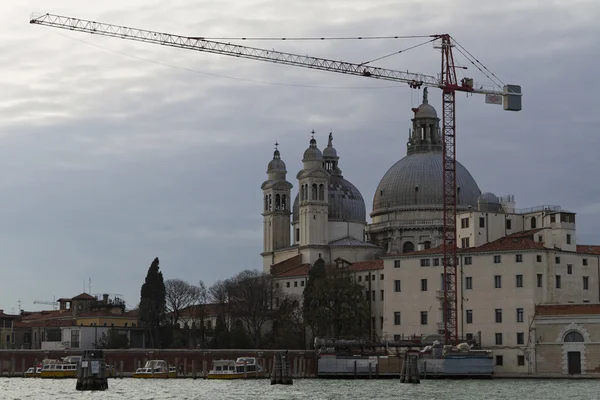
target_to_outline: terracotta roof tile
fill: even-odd
[[[470,253],[489,252],[504,251],[527,250],[544,250],[545,248],[543,243],[537,242],[530,238],[525,236],[508,236],[489,243],[483,244],[482,246],[464,249],[460,249],[460,253]]]
[[[0,318],[7,319],[15,319],[19,317],[19,315],[7,314],[2,311],[0,311]]]
[[[307,276],[310,270],[310,264],[302,264],[298,265],[283,271],[276,275],[275,274],[275,278],[299,277]]]
[[[55,310],[51,311],[46,311],[34,312],[28,315],[23,316],[22,321],[24,322],[28,322],[44,320],[72,318],[72,314],[71,310]]]
[[[355,262],[350,265],[349,270],[354,272],[374,270],[383,269],[384,265],[382,264],[384,264],[383,260],[369,260],[365,261]]]
[[[40,327],[55,327],[72,326],[76,325],[76,319],[52,319],[50,320],[39,320],[27,322],[21,321],[19,322],[15,322],[15,327],[27,328]]]
[[[600,314],[600,304],[568,304],[564,305],[537,305],[534,313],[538,316],[549,315],[596,315]]]
[[[271,266],[271,274],[277,275],[292,268],[302,264],[302,253],[292,257],[288,259],[275,264]]]
[[[587,254],[594,255],[600,255],[600,246],[598,245],[578,245],[576,246],[577,250],[577,253]]]

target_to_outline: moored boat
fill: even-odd
[[[24,374],[25,377],[27,378],[40,377],[41,369],[41,364],[35,367],[30,367]]]
[[[170,366],[163,360],[150,360],[146,362],[145,366],[136,370],[133,375],[134,378],[156,379],[160,379],[177,378],[177,372],[175,366]]]
[[[60,360],[43,360],[42,367],[40,373],[40,378],[76,378],[77,372],[78,364],[81,358],[80,356],[70,356],[64,358]]]
[[[256,358],[252,357],[241,357],[236,360],[214,360],[212,369],[208,372],[207,377],[209,379],[253,379],[262,377],[263,373],[263,369]]]

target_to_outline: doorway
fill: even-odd
[[[581,353],[578,351],[571,351],[567,353],[568,369],[568,373],[571,375],[576,375],[581,374]]]

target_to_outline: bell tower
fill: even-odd
[[[263,193],[263,224],[264,242],[262,254],[264,271],[269,272],[270,267],[274,262],[274,252],[290,246],[290,218],[291,212],[290,193],[293,185],[286,180],[286,165],[281,159],[278,147],[278,143],[275,143],[275,150],[273,155],[273,159],[269,162],[267,172],[267,179],[261,186]]]
[[[303,160],[303,169],[296,175],[299,182],[299,204],[300,246],[328,246],[328,194],[329,174],[324,167],[323,156],[322,152],[317,148],[317,143],[313,131],[308,149],[304,153]],[[314,261],[311,256],[309,262]]]

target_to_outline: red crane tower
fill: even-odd
[[[439,77],[418,73],[413,73],[353,63],[300,55],[209,40],[202,37],[190,37],[145,30],[50,14],[31,16],[29,23],[63,29],[179,48],[270,62],[384,80],[407,83],[411,88],[434,87],[442,90],[443,114],[442,118],[443,164],[443,242],[444,292],[443,315],[445,342],[449,343],[458,343],[458,317],[456,222],[457,211],[456,162],[456,133],[455,102],[456,92],[486,94],[486,102],[504,105],[504,110],[521,111],[521,87],[516,85],[505,85],[500,89],[498,83],[496,89],[477,88],[472,79],[466,77],[458,82],[454,62],[453,49],[457,44],[449,34],[438,34],[428,36],[434,40],[439,40],[442,57],[441,62],[441,73]],[[482,67],[488,69],[472,57],[471,62]]]

